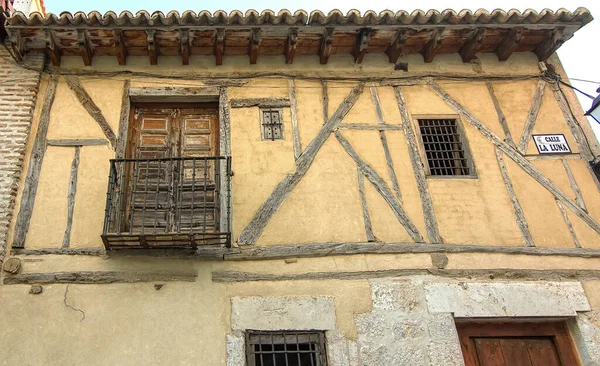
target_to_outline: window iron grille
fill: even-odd
[[[272,141],[279,140],[283,140],[283,125],[281,115],[281,110],[275,109],[261,109],[262,125],[262,139]]]
[[[422,139],[425,156],[427,160],[430,175],[435,176],[465,176],[474,175],[474,170],[466,146],[464,139],[456,119],[418,119],[419,130]]]
[[[246,333],[246,341],[247,363],[250,366],[326,366],[327,362],[325,344],[325,334],[321,331],[264,331],[248,330]]]

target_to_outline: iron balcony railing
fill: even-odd
[[[135,159],[112,159],[111,162],[102,239],[107,250],[121,248],[188,248],[195,249],[201,245],[221,245],[229,247],[231,243],[230,219],[231,215],[231,157],[191,157],[185,158]]]

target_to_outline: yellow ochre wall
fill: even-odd
[[[171,74],[173,79],[127,76],[80,76],[80,80],[114,131],[118,131],[123,81],[130,77],[132,87],[202,86],[201,72],[230,73],[233,77],[255,72],[288,72],[296,75],[299,136],[303,150],[315,136],[324,122],[320,79],[328,79],[329,117],[357,83],[333,79],[340,76],[367,77],[400,77],[429,73],[474,75],[535,75],[539,73],[534,54],[515,54],[506,62],[498,62],[494,55],[481,55],[481,73],[471,64],[463,64],[458,55],[438,56],[432,64],[424,64],[419,57],[409,56],[410,73],[394,72],[383,56],[368,56],[362,65],[353,65],[351,57],[332,57],[328,65],[320,65],[312,58],[297,57],[293,65],[285,65],[277,58],[262,57],[258,65],[249,66],[245,57],[231,57],[219,68],[204,59],[193,59],[190,66],[182,66],[178,58],[161,57],[158,66],[150,66],[146,58],[130,56],[126,70]],[[307,173],[271,219],[256,244],[260,246],[332,242],[365,242],[366,238],[355,163],[331,134],[319,152]],[[427,179],[443,243],[497,246],[521,246],[525,244],[515,218],[512,204],[496,160],[494,146],[463,118],[462,123],[474,161],[477,178]],[[261,142],[259,110],[255,108],[231,108],[231,146],[233,170],[233,231],[234,241],[282,178],[295,171],[290,108],[283,108],[285,141]],[[24,248],[60,248],[67,218],[67,189],[74,147],[48,147],[44,159],[29,232]],[[100,247],[109,164],[115,152],[108,146],[82,146],[70,248]],[[536,245],[540,247],[575,247],[571,235],[553,196],[505,155],[507,168]],[[80,104],[60,76],[48,132],[48,139],[105,138],[103,132]],[[385,131],[407,214],[428,242],[420,198],[403,131]],[[440,86],[501,138],[505,137],[484,81],[439,79]],[[530,107],[537,80],[493,81],[494,87],[514,140],[518,142]],[[369,181],[365,179],[366,197],[375,236],[382,242],[413,242],[384,200]],[[375,169],[391,188],[391,181],[378,131],[340,130],[361,157]],[[410,115],[459,115],[426,85],[402,86]],[[548,84],[533,133],[564,133],[574,154],[578,148]],[[242,87],[229,87],[229,98],[289,97],[288,79],[280,76],[252,78]],[[583,195],[589,214],[600,222],[600,194],[583,160],[569,159],[568,164]],[[342,123],[379,123],[367,84],[363,93]],[[561,160],[534,160],[532,164],[575,200],[574,194]],[[401,124],[401,118],[393,88],[375,83],[386,124]],[[576,235],[584,248],[600,248],[600,235],[566,208]],[[80,58],[64,57],[63,70],[108,71],[121,70],[112,57],[97,57],[91,69],[82,67]],[[199,80],[183,80],[174,76],[196,72]],[[29,143],[30,152],[39,116],[39,104]],[[48,76],[44,76],[38,104],[42,103]],[[526,154],[537,155],[536,147],[530,141]],[[28,170],[29,152],[22,175]]]

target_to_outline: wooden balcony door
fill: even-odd
[[[466,366],[573,366],[580,365],[565,322],[552,322],[550,323],[458,323],[457,327]]]
[[[132,233],[155,234],[189,232],[218,232],[219,205],[217,160],[206,160],[201,158],[218,156],[218,115],[216,107],[205,105],[146,105],[135,105],[128,135],[127,158],[138,160],[128,164],[127,172],[126,225]]]

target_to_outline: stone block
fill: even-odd
[[[428,321],[428,326],[429,334],[432,340],[456,340],[458,343],[458,335],[456,330],[456,326],[452,314],[448,313],[449,314],[438,313],[440,314],[431,314],[431,315]]]
[[[226,347],[227,357],[227,366],[245,366],[245,340],[243,335],[235,335],[227,335]]]
[[[373,306],[373,310],[395,310],[407,313],[423,309],[423,297],[421,294],[420,285],[415,284],[410,281],[388,281],[371,281],[371,287]]]
[[[430,341],[427,347],[428,353],[431,366],[465,366],[461,349],[458,341]]]

